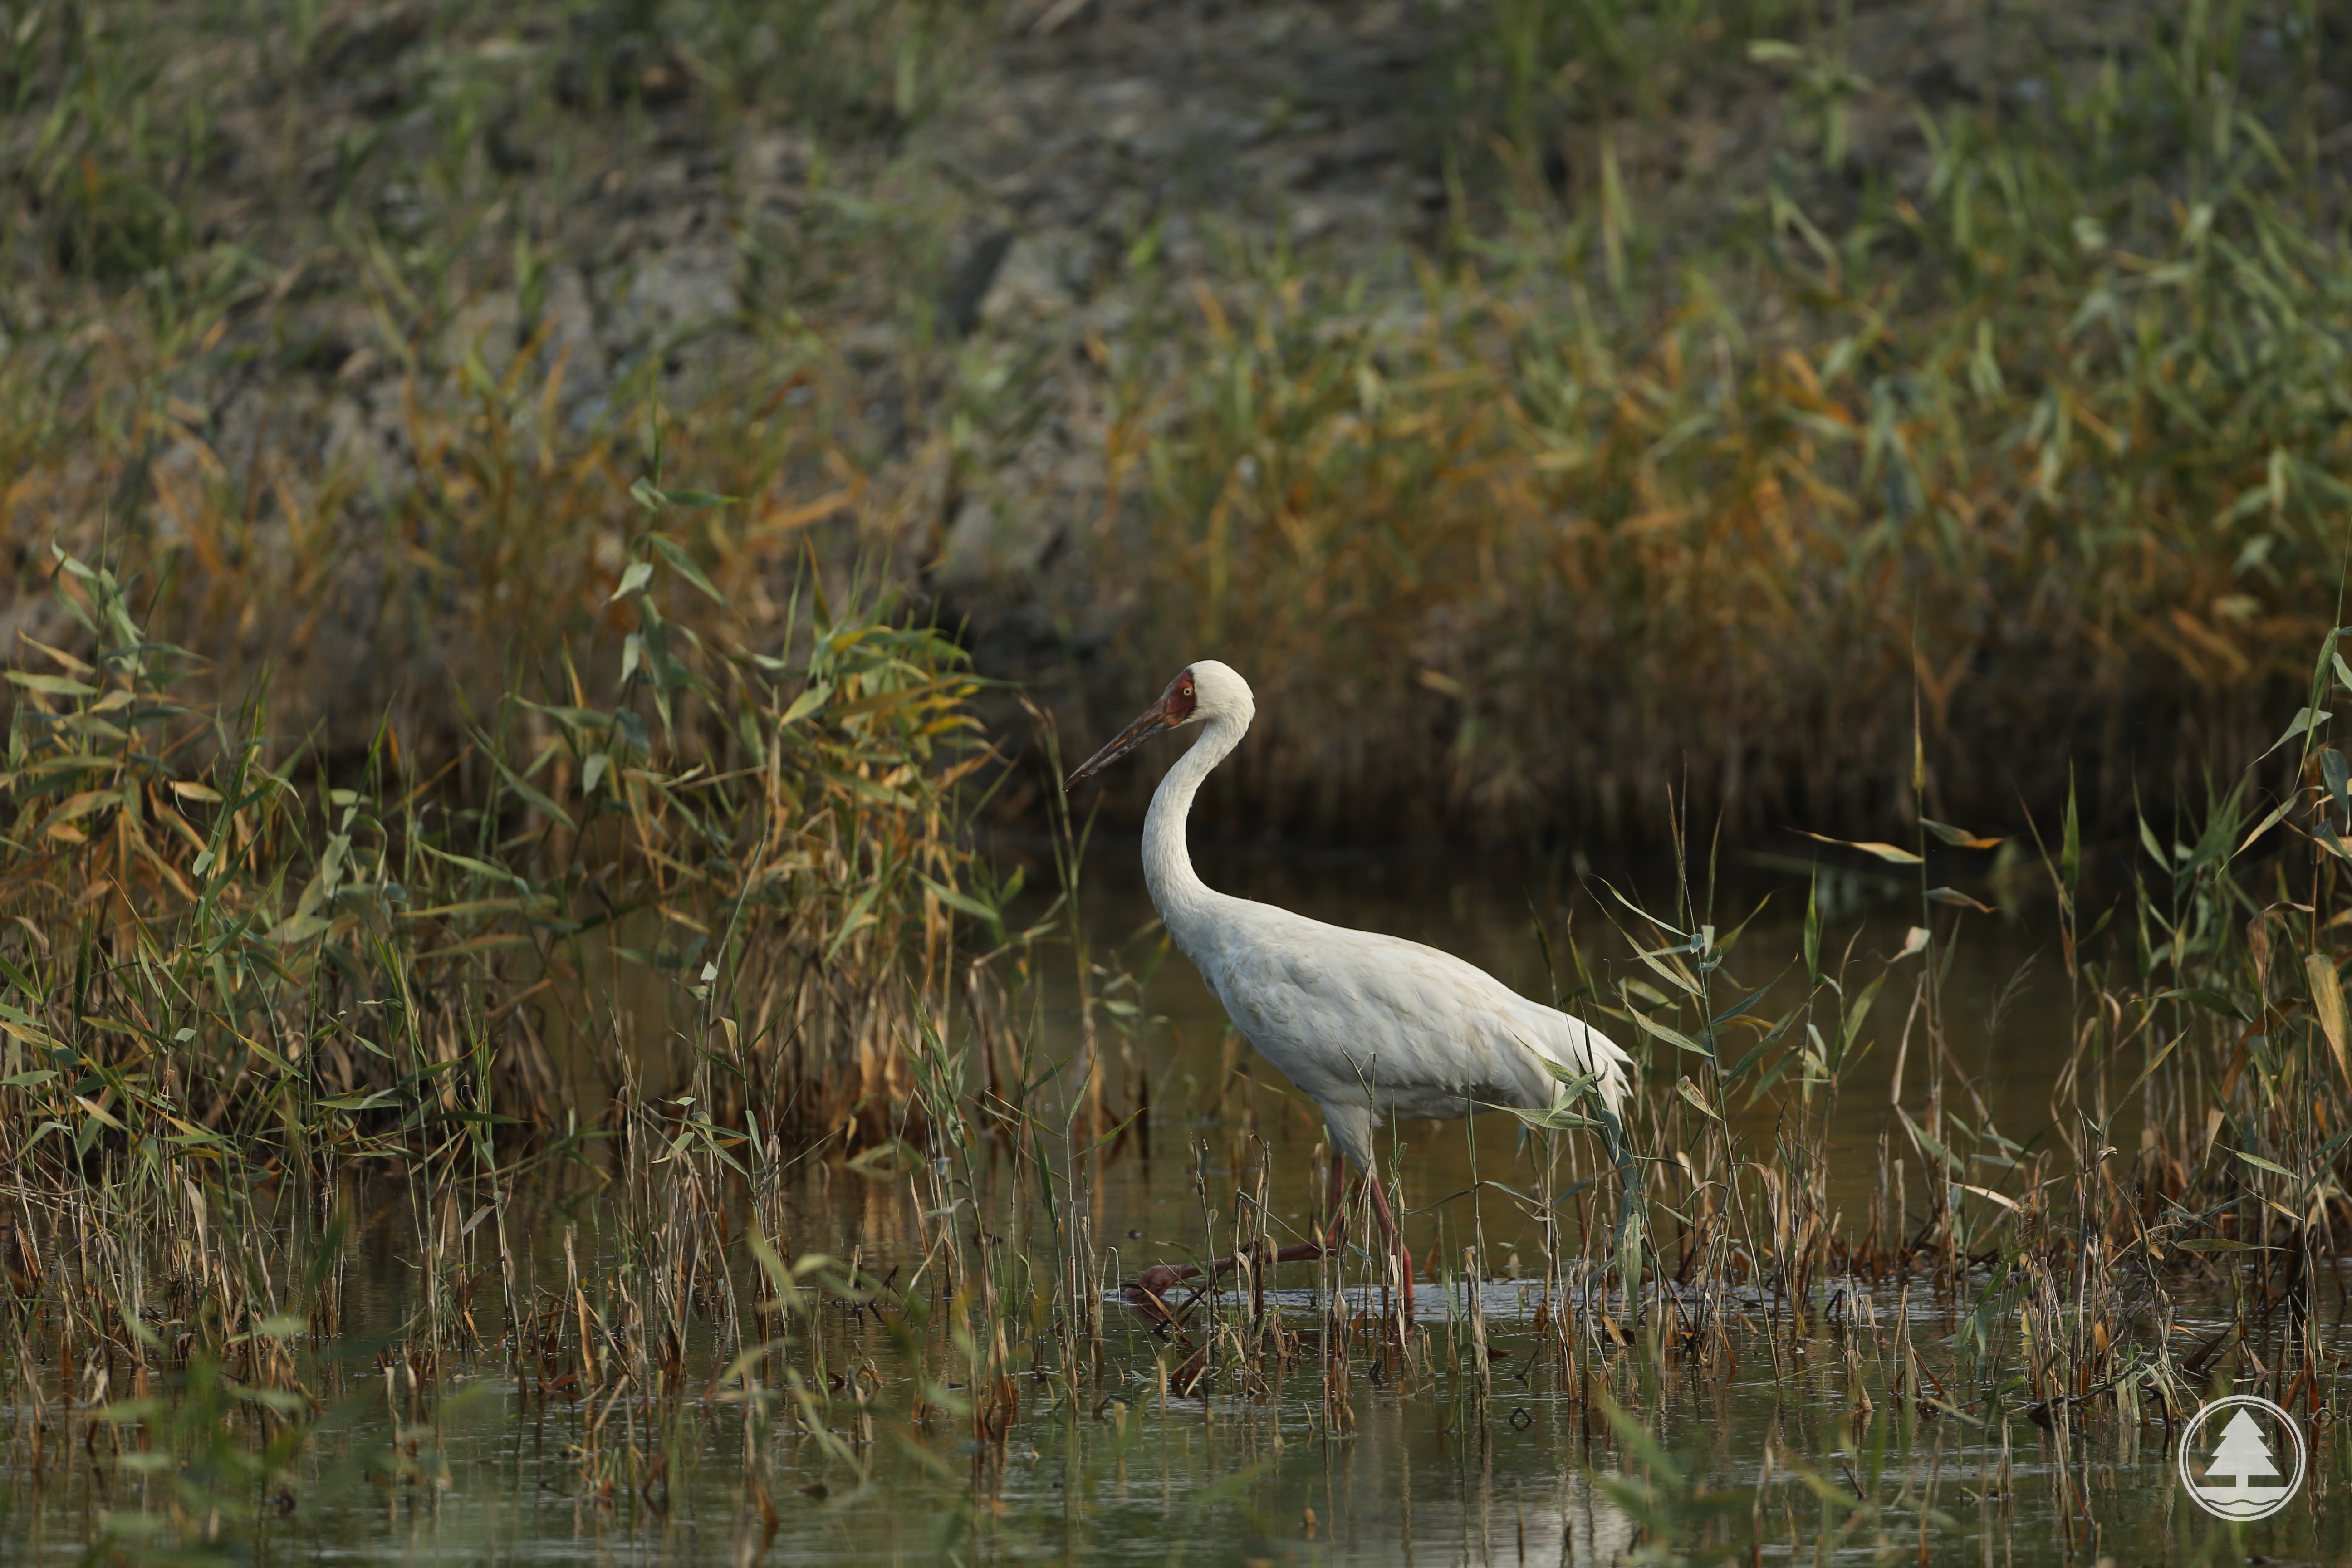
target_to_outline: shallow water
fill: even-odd
[[[404,1372],[387,1381],[366,1362],[316,1373],[331,1414],[257,1559],[279,1562],[799,1563],[1002,1562],[1533,1563],[1614,1562],[1637,1544],[1638,1520],[1605,1486],[1643,1470],[1605,1422],[1563,1395],[1529,1319],[1538,1290],[1496,1282],[1482,1296],[1495,1370],[1484,1401],[1448,1344],[1465,1300],[1433,1289],[1424,1295],[1418,1370],[1375,1383],[1373,1347],[1352,1350],[1351,1430],[1333,1430],[1313,1353],[1259,1390],[1185,1398],[1164,1392],[1158,1369],[1178,1354],[1130,1313],[1112,1312],[1108,1375],[1074,1402],[1034,1382],[1002,1445],[973,1440],[950,1420],[915,1448],[892,1434],[864,1445],[838,1404],[834,1430],[852,1440],[846,1463],[805,1436],[770,1430],[746,1451],[741,1413],[690,1392],[662,1434],[608,1432],[667,1457],[667,1488],[633,1489],[647,1460],[620,1463],[621,1484],[604,1493],[579,1453],[600,1401],[539,1396],[516,1384],[498,1352],[444,1361],[445,1383],[413,1403]],[[2014,1563],[2341,1562],[2352,1548],[2352,1521],[2338,1500],[2352,1463],[2327,1428],[2303,1502],[2232,1533],[2183,1501],[2158,1423],[2126,1434],[2109,1420],[2067,1443],[2021,1418],[1989,1431],[1949,1417],[1926,1419],[1886,1394],[1899,1287],[1854,1291],[1876,1317],[1853,1362],[1822,1319],[1768,1329],[1758,1300],[1728,1378],[1703,1376],[1674,1352],[1634,1346],[1606,1359],[1600,1384],[1714,1493],[1732,1500],[1717,1539],[1737,1545],[1757,1532],[1760,1558]],[[71,1459],[30,1490],[18,1453],[11,1558],[77,1560],[110,1510],[168,1511],[163,1480],[108,1475],[106,1435],[84,1459],[85,1410],[60,1432]],[[797,1206],[805,1224],[856,1238],[878,1216],[866,1196],[812,1186]],[[822,1329],[830,1365],[893,1355],[878,1324],[837,1307]],[[1911,1338],[1932,1362],[1971,1301],[1934,1299],[1915,1286]],[[1321,1300],[1304,1288],[1269,1295],[1281,1318],[1314,1331]],[[396,1254],[360,1306],[394,1313],[407,1285]],[[402,1479],[384,1473],[395,1432],[418,1443]],[[746,1482],[764,1488],[777,1516],[769,1542]],[[1853,1415],[1857,1375],[1881,1407],[1865,1422]],[[560,1246],[534,1259],[543,1277],[561,1276]],[[583,1246],[597,1241],[588,1210],[572,1223]],[[2210,1315],[2183,1324],[2201,1336],[2223,1321]],[[1692,1521],[1702,1504],[1685,1498],[1672,1518]]]
[[[1022,1410],[992,1442],[951,1413],[909,1426],[910,1364],[887,1316],[835,1301],[782,1357],[817,1385],[872,1365],[870,1441],[845,1382],[804,1428],[748,1426],[708,1317],[694,1330],[682,1396],[662,1406],[541,1385],[509,1352],[499,1309],[483,1297],[484,1344],[413,1379],[399,1352],[415,1332],[420,1226],[396,1184],[356,1188],[346,1340],[306,1349],[305,1380],[327,1412],[284,1501],[249,1542],[225,1530],[222,1551],[252,1561],[701,1563],[1101,1562],[1592,1563],[1679,1548],[1699,1558],[2046,1563],[2346,1561],[2352,1518],[2338,1503],[2352,1461],[2332,1425],[2320,1425],[2303,1495],[2270,1521],[2225,1527],[2191,1507],[2175,1475],[2164,1422],[2092,1412],[2071,1431],[1928,1414],[1893,1390],[1905,1337],[1937,1378],[1957,1377],[1964,1324],[2014,1325],[2011,1284],[1985,1268],[1941,1287],[1925,1278],[1822,1280],[1805,1303],[1738,1293],[1719,1303],[1733,1360],[1717,1372],[1675,1347],[1656,1301],[1642,1324],[1622,1301],[1581,1302],[1626,1338],[1566,1376],[1539,1325],[1542,1227],[1509,1193],[1535,1187],[1534,1151],[1507,1117],[1399,1130],[1409,1235],[1424,1264],[1458,1277],[1465,1248],[1482,1237],[1489,1378],[1476,1377],[1465,1288],[1432,1280],[1404,1359],[1370,1326],[1346,1349],[1342,1409],[1327,1401],[1326,1301],[1318,1266],[1293,1265],[1270,1282],[1265,1320],[1295,1337],[1287,1361],[1219,1355],[1196,1395],[1180,1386],[1192,1351],[1115,1300],[1107,1305],[1102,1365],[1069,1379],[1050,1323],[1011,1343]],[[1159,970],[1145,1000],[1166,1025],[1140,1030],[1109,1099],[1149,1079],[1153,1125],[1089,1159],[1050,1139],[1047,1163],[1078,1187],[1112,1286],[1144,1264],[1218,1250],[1261,1178],[1278,1240],[1314,1212],[1318,1119],[1275,1081],[1241,1081],[1215,1006],[1179,956]],[[8,1421],[6,1558],[78,1560],[93,1539],[134,1560],[161,1540],[138,1531],[173,1515],[171,1476],[114,1463],[118,1425],[95,1418],[87,1366],[61,1407],[53,1355],[31,1370],[46,1393],[43,1464],[33,1466],[21,1387]],[[2066,1038],[2066,985],[2031,928],[1983,921],[1949,971],[1950,1054],[2013,1139],[2034,1142]],[[1223,886],[1463,952],[1537,995],[1549,984],[1522,899],[1495,872],[1458,871],[1393,892],[1366,862],[1221,867]],[[926,1226],[907,1184],[814,1160],[794,1167],[782,1198],[792,1248],[856,1257],[873,1277],[918,1278]],[[561,1299],[567,1239],[591,1276],[629,1267],[633,1243],[606,1192],[577,1176],[519,1189],[508,1219],[523,1300]],[[1874,1183],[1904,1018],[1889,986],[1874,1014],[1877,1045],[1843,1085],[1828,1151],[1834,1191],[1854,1210]],[[1009,1209],[1017,1165],[1003,1132],[982,1138],[971,1169],[1003,1247],[1050,1279],[1055,1237]],[[2226,1277],[2174,1278],[2183,1345],[2219,1332],[2239,1311]],[[1902,945],[1902,911],[1851,904],[1830,930],[1877,968]],[[1105,875],[1088,891],[1096,935],[1123,936],[1149,916],[1133,880]],[[1787,920],[1755,925],[1729,968],[1752,986],[1772,978],[1797,941]],[[1664,1447],[1681,1478],[1657,1472],[1601,1412],[1603,1394]],[[960,1398],[938,1320],[916,1335],[927,1372]],[[2350,1354],[2340,1278],[2320,1289],[2327,1348]],[[1622,952],[1585,910],[1578,939],[1591,964]],[[755,1271],[736,1256],[730,1288],[755,1299]],[[2256,1382],[2254,1358],[2235,1353],[2214,1366]],[[1989,1000],[2022,971],[1995,1030]],[[1769,1142],[1765,1107],[1741,1131]]]
[[[1619,982],[1656,979],[1631,959],[1633,937],[1661,942],[1593,879],[1576,890],[1510,865],[1349,853],[1316,858],[1225,854],[1202,868],[1213,886],[1338,924],[1405,937],[1468,958],[1526,994],[1544,1001],[1578,985],[1578,959],[1610,1002]],[[1935,910],[1948,1106],[1974,1124],[1983,1116],[2026,1152],[2048,1142],[2053,1095],[2071,1042],[2072,997],[2047,907],[2014,889],[2007,918]],[[1898,1088],[1914,1116],[1922,1115],[1932,1062],[1924,1009],[1913,1010],[1927,959],[1898,957],[1921,910],[1916,885],[1868,872],[1830,872],[1820,889],[1822,963],[1854,994],[1885,974],[1853,1058],[1840,1075],[1825,1150],[1833,1200],[1858,1215],[1878,1178],[1879,1138],[1889,1136],[1893,1160],[1910,1152],[1892,1106]],[[1165,949],[1131,847],[1098,847],[1086,886],[1091,939],[1138,968],[1156,958],[1148,999],[1163,1022],[1141,1054],[1155,1081],[1155,1121],[1160,1132],[1212,1107],[1220,1077],[1237,1069],[1259,1086],[1257,1129],[1277,1144],[1320,1123],[1274,1070],[1230,1035],[1222,1006],[1183,957]],[[1801,930],[1809,888],[1803,880],[1751,870],[1717,892],[1713,921],[1724,934],[1747,922],[1713,985],[1717,1010],[1760,990],[1748,1012],[1772,1020],[1802,1000]],[[1403,1124],[1402,1177],[1428,1195],[1467,1183],[1470,1142],[1460,1124]],[[1650,1079],[1669,1081],[1690,1065],[1627,1024],[1573,1003],[1581,1016],[1644,1062]],[[1750,1103],[1743,1084],[1730,1096],[1737,1131],[1769,1151],[1785,1095]],[[1671,868],[1648,868],[1649,875],[1610,879],[1643,908],[1672,912]],[[1509,1116],[1482,1116],[1478,1134],[1488,1152],[1507,1151],[1521,1136]],[[1732,1052],[1755,1043],[1757,1030],[1725,1032]],[[1538,910],[1547,921],[1549,958],[1534,928]]]

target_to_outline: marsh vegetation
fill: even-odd
[[[2338,730],[2346,409],[2338,17],[2296,4],[1926,24],[1905,7],[1600,4],[1198,8],[812,3],[574,8],[24,6],[2,9],[0,497],[14,542],[0,879],[0,1494],[35,1554],[135,1561],[360,1555],[974,1556],[1754,1560],[1779,1552],[2049,1561],[2338,1556],[2351,1051],[2343,988],[2352,783]],[[1405,890],[1351,892],[1334,915],[1428,935],[1580,1012],[1640,1059],[1627,1167],[1603,1161],[1580,1110],[1395,1131],[1399,1206],[1432,1273],[1409,1324],[1378,1255],[1235,1278],[1153,1321],[1116,1299],[1141,1264],[1283,1246],[1316,1225],[1319,1126],[1205,1014],[1115,873],[1129,796],[1074,821],[1052,761],[1204,650],[1248,669],[1265,712],[1219,810],[1309,840],[1380,834]],[[2263,1524],[2228,1528],[2179,1506],[2167,1467],[2185,1415],[2219,1387],[2268,1394],[2307,1424],[2308,1496]],[[1404,840],[1517,848],[1508,875],[1415,878]],[[1079,106],[1051,169],[992,165],[1039,102]],[[1222,115],[1307,53],[1290,97]],[[1173,91],[1256,52],[1202,109]]]

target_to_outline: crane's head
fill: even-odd
[[[1160,733],[1195,723],[1236,719],[1245,727],[1255,711],[1254,697],[1245,680],[1229,667],[1216,660],[1199,660],[1187,667],[1170,683],[1157,701],[1068,777],[1065,791],[1077,786]]]

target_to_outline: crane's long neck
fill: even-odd
[[[1217,914],[1220,906],[1239,901],[1208,888],[1194,871],[1186,845],[1186,823],[1193,800],[1203,781],[1241,741],[1248,721],[1222,716],[1210,721],[1200,737],[1164,777],[1156,791],[1145,824],[1143,855],[1146,879],[1152,900],[1175,942],[1205,973],[1215,966]]]

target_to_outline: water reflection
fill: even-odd
[[[512,1373],[499,1344],[444,1359],[440,1384],[420,1389],[392,1346],[413,1321],[415,1277],[395,1244],[353,1281],[354,1342],[378,1338],[389,1353],[314,1364],[314,1385],[331,1412],[259,1557],[319,1561],[652,1563],[971,1562],[1595,1563],[1643,1545],[1644,1515],[1730,1547],[1763,1531],[1762,1558],[1863,1555],[2016,1563],[2185,1560],[2233,1539],[2176,1500],[2158,1422],[2063,1439],[2023,1420],[1995,1429],[1921,1412],[1891,1393],[1906,1340],[1937,1367],[1983,1282],[1836,1280],[1833,1310],[1774,1316],[1761,1296],[1729,1300],[1735,1352],[1728,1376],[1711,1375],[1629,1319],[1626,1348],[1596,1356],[1565,1378],[1537,1318],[1547,1294],[1537,1281],[1488,1281],[1478,1297],[1491,1358],[1483,1387],[1456,1332],[1471,1317],[1465,1288],[1428,1290],[1417,1364],[1380,1377],[1377,1344],[1350,1347],[1348,1413],[1335,1424],[1314,1343],[1330,1303],[1314,1288],[1276,1288],[1265,1302],[1306,1348],[1242,1392],[1220,1378],[1199,1398],[1174,1394],[1161,1373],[1183,1351],[1121,1310],[1110,1315],[1105,1366],[1071,1398],[1056,1375],[1024,1379],[1022,1416],[994,1446],[945,1421],[919,1443],[886,1429],[864,1443],[836,1405],[834,1435],[852,1439],[846,1463],[811,1433],[773,1426],[748,1440],[743,1413],[700,1374],[653,1428],[630,1401],[542,1394]],[[162,1479],[113,1471],[102,1422],[51,1405],[48,1468],[28,1476],[19,1405],[12,1489],[25,1561],[76,1560],[110,1510],[169,1512]],[[807,1179],[790,1197],[794,1225],[888,1266],[914,1263],[904,1191],[835,1174]],[[2313,1505],[2242,1530],[2230,1548],[2294,1561],[2352,1548],[2331,1491],[2347,1471],[2333,1432],[2320,1446]],[[564,1278],[564,1234],[590,1258],[621,1256],[591,1190],[551,1194],[520,1264],[532,1292]],[[835,1303],[802,1365],[894,1367],[880,1319]],[[1183,1183],[1136,1162],[1107,1181],[1106,1206],[1180,1206]],[[617,1487],[595,1486],[579,1456],[593,1437],[642,1450]],[[1630,1411],[1682,1474],[1648,1465],[1582,1388]],[[2180,1330],[2200,1337],[2230,1321],[2220,1300]],[[396,1193],[376,1192],[388,1232],[404,1230]],[[715,1368],[717,1345],[704,1341],[688,1363]],[[380,1462],[405,1452],[404,1475]]]
[[[327,1415],[249,1560],[664,1563],[1018,1562],[1597,1563],[1636,1553],[2035,1563],[2324,1558],[2352,1548],[2336,1491],[2349,1472],[2335,1427],[2320,1427],[2308,1501],[2235,1533],[2186,1507],[2173,1482],[2161,1410],[2123,1418],[2047,1400],[2042,1421],[1969,1415],[2018,1359],[1971,1352],[1969,1335],[2014,1335],[2021,1289],[1993,1258],[1958,1276],[1834,1273],[1794,1302],[1756,1287],[1677,1285],[1640,1310],[1593,1287],[1610,1225],[1592,1206],[1597,1160],[1575,1137],[1546,1146],[1505,1116],[1398,1130],[1398,1161],[1415,1251],[1433,1270],[1409,1357],[1394,1352],[1360,1253],[1338,1276],[1301,1264],[1259,1283],[1260,1316],[1237,1310],[1248,1285],[1231,1280],[1169,1334],[1118,1304],[1116,1287],[1147,1263],[1227,1251],[1238,1215],[1263,1203],[1278,1241],[1305,1234],[1318,1197],[1318,1117],[1227,1038],[1221,1013],[1180,958],[1155,974],[1109,1091],[1118,1113],[1149,1092],[1151,1132],[1095,1142],[1055,1126],[981,1125],[971,1163],[975,1208],[952,1218],[992,1237],[1018,1414],[975,1436],[936,1256],[940,1216],[899,1170],[817,1158],[790,1167],[768,1200],[784,1252],[825,1251],[917,1291],[921,1311],[824,1300],[775,1359],[821,1394],[809,1406],[755,1408],[723,1322],[759,1322],[764,1279],[739,1244],[707,1289],[669,1392],[583,1386],[532,1367],[489,1289],[475,1302],[480,1342],[420,1356],[420,1252],[435,1224],[394,1181],[355,1186],[344,1337],[305,1348],[305,1382]],[[2029,923],[1972,922],[1945,970],[1947,1034],[1923,1028],[1907,910],[1848,909],[1823,939],[1864,976],[1888,972],[1830,1127],[1832,1189],[1852,1215],[1874,1196],[1896,1080],[1942,1060],[1951,1098],[2029,1148],[2042,1132],[2068,1036],[2066,987]],[[141,1430],[102,1418],[92,1370],[61,1368],[62,1347],[19,1378],[43,1395],[6,1408],[8,1528],[26,1561],[80,1560],[89,1542],[137,1561],[175,1516],[171,1473],[130,1465]],[[1521,891],[1501,874],[1452,867],[1407,890],[1395,868],[1265,862],[1217,868],[1226,887],[1459,952],[1538,996],[1552,984]],[[645,1253],[613,1191],[606,1172],[560,1171],[517,1188],[505,1216],[516,1297],[528,1314],[586,1314],[595,1289],[629,1286]],[[1090,1286],[1106,1309],[1100,1349],[1061,1336],[1050,1293],[1059,1240],[1035,1219],[1040,1174],[1055,1182],[1106,1249]],[[2163,1281],[2198,1309],[2133,1331],[2197,1345],[2244,1323],[2252,1352],[2274,1362],[2278,1322],[2213,1269]],[[1728,967],[1747,987],[1787,986],[1801,909],[1750,924]],[[1631,971],[1627,944],[1584,904],[1575,910],[1576,955],[1602,980]],[[1124,934],[1147,923],[1139,885],[1105,874],[1087,891],[1096,930]],[[1769,1149],[1784,1112],[1769,1097],[1738,1112],[1750,1146]],[[1037,1045],[1049,1062],[1075,1043],[1067,993]],[[2144,1260],[2117,1287],[2144,1311],[2154,1282]],[[2342,1280],[2329,1276],[2338,1316],[2318,1337],[2345,1354]],[[737,1237],[752,1224],[748,1191],[724,1194]],[[300,1249],[292,1224],[254,1237],[257,1248]],[[1686,1348],[1700,1329],[1722,1336],[1712,1363]],[[1150,934],[1115,956],[1133,966],[1150,952]],[[1916,1222],[1915,1185],[1890,1225]],[[1650,1041],[1653,1077],[1675,1068]]]

